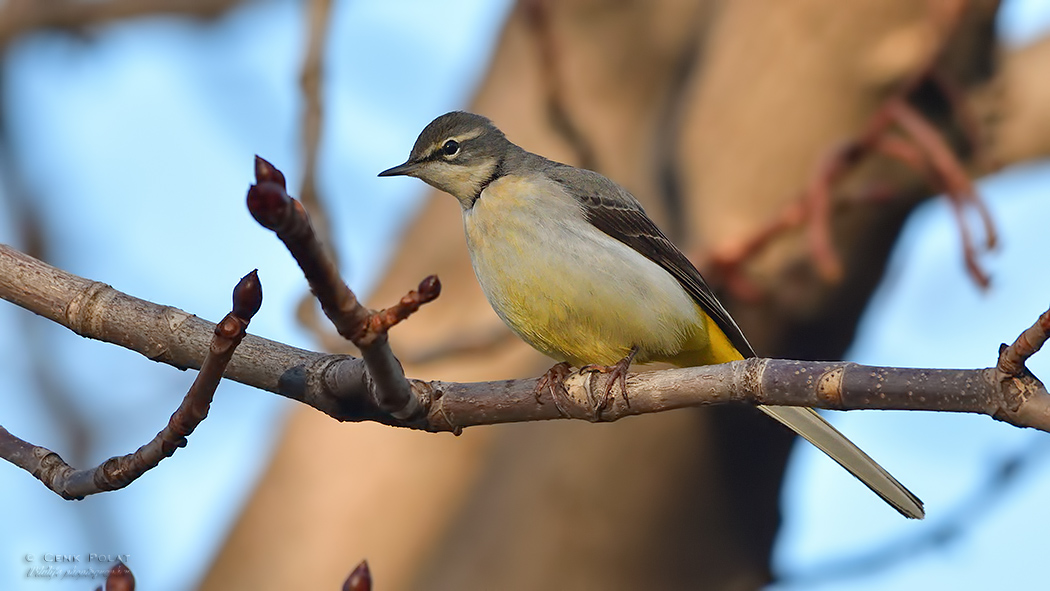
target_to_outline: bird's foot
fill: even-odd
[[[612,390],[616,382],[620,385],[625,405],[630,407],[626,384],[626,378],[631,364],[638,351],[638,347],[633,347],[626,357],[612,365],[589,364],[580,368],[580,372],[602,373],[608,374],[608,378],[603,395],[594,401],[594,407],[595,418],[599,418],[601,413],[610,404]]]
[[[559,395],[568,400],[569,395],[564,383],[566,378],[571,374],[571,367],[569,363],[565,362],[560,362],[551,367],[538,381],[534,393],[537,403],[543,404],[541,397],[544,391],[549,391],[554,405],[563,416],[569,416],[565,410],[559,403]]]

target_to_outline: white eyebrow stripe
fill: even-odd
[[[427,153],[432,156],[438,153],[442,148],[445,143],[451,140],[461,143],[478,137],[483,133],[483,129],[478,128],[460,135],[448,137],[431,146]]]
[[[466,141],[477,138],[481,135],[484,130],[480,128],[478,128],[461,135],[452,137],[447,139],[452,139],[461,142]]]

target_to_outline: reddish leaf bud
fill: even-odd
[[[108,591],[134,591],[135,587],[135,580],[129,568],[118,560],[110,570],[106,580],[105,589]]]
[[[233,292],[233,313],[238,317],[246,321],[250,320],[259,310],[261,306],[263,297],[261,283],[256,269],[243,277],[236,286]]]
[[[441,284],[437,275],[430,275],[421,282],[418,287],[419,298],[420,304],[428,303],[439,297],[441,290]]]
[[[256,182],[260,184],[270,182],[280,185],[282,188],[286,188],[286,182],[283,173],[266,160],[256,155],[255,160],[255,170]]]
[[[371,591],[372,587],[372,581],[370,572],[366,560],[363,560],[350,574],[344,583],[343,587],[343,591]]]
[[[250,187],[247,196],[247,205],[250,212],[257,222],[269,229],[276,231],[288,217],[293,208],[293,200],[287,193],[281,185],[273,182],[264,182]]]

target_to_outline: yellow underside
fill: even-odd
[[[651,326],[646,326],[643,332],[629,322],[612,323],[618,330],[595,331],[585,317],[559,319],[559,330],[529,330],[535,323],[526,328],[511,325],[526,341],[553,358],[566,361],[577,367],[589,364],[611,365],[627,356],[635,345],[640,348],[635,360],[640,364],[653,363],[666,363],[680,367],[720,364],[744,358],[714,321],[697,306],[702,325],[693,330],[683,327],[673,330],[653,331]]]
[[[743,355],[734,347],[729,339],[712,318],[701,310],[704,326],[702,330],[698,330],[690,340],[682,347],[682,351],[674,356],[662,358],[653,358],[652,361],[663,361],[681,367],[718,364],[744,359]]]

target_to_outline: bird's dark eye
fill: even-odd
[[[459,150],[459,143],[454,140],[448,140],[443,144],[442,149],[443,154],[447,156],[452,156],[456,154]]]

